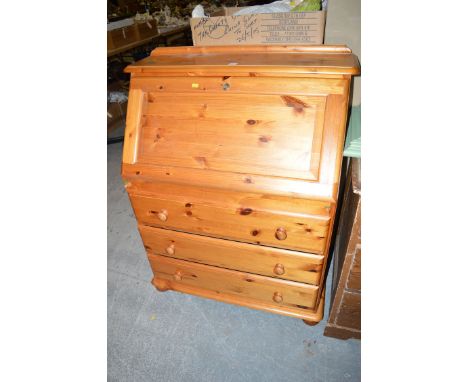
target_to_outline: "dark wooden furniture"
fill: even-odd
[[[108,80],[112,79],[113,83],[107,87],[109,91],[112,88],[118,90],[117,84],[122,81],[118,79],[125,79],[130,76],[122,71],[126,65],[124,56],[131,57],[136,60],[140,57],[146,57],[155,46],[162,45],[168,46],[177,45],[185,45],[191,42],[191,30],[189,24],[178,26],[156,26],[156,23],[152,22],[153,28],[148,30],[145,23],[132,25],[132,28],[127,28],[129,40],[116,46],[110,41],[108,32],[107,60],[108,68]],[[123,136],[109,138],[109,134],[116,128],[121,126],[121,122],[126,118],[127,103],[123,104],[108,104],[108,126],[107,131],[108,135],[107,144],[122,142]],[[133,40],[131,38],[133,29]]]
[[[348,169],[346,185],[335,245],[332,298],[329,318],[324,335],[343,339],[354,338],[360,338],[361,332],[361,217],[360,159],[353,158]]]
[[[109,38],[108,40],[107,57],[109,57],[149,44],[157,45],[162,44],[167,46],[172,45],[173,40],[179,39],[187,42],[191,40],[191,30],[189,24],[173,27],[158,26],[157,28],[159,32],[153,35],[147,36],[142,36],[141,38],[137,38],[128,43],[117,47],[109,46]]]

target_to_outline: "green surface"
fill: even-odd
[[[361,158],[361,105],[351,108],[351,114],[345,143],[344,156],[357,158]]]

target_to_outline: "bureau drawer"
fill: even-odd
[[[282,211],[257,210],[247,207],[237,209],[227,205],[212,205],[200,203],[192,203],[189,199],[185,201],[177,196],[170,198],[152,197],[130,194],[130,198],[137,220],[141,224],[236,240],[276,247],[300,250],[322,254],[325,249],[329,227],[330,218],[326,216],[313,216],[302,214],[288,214]]]
[[[318,294],[318,287],[311,285],[276,279],[263,276],[235,271],[180,260],[172,259],[167,257],[149,254],[148,257],[154,273],[157,279],[166,280],[171,283],[176,283],[207,290],[220,294],[239,296],[280,305],[310,309],[314,308]]]
[[[225,268],[311,284],[319,284],[323,262],[323,256],[292,251],[213,238],[139,225],[139,230],[146,248],[150,253]]]

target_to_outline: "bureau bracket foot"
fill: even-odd
[[[307,325],[312,326],[314,326],[319,323],[315,321],[305,320],[303,320],[303,322]]]
[[[167,291],[171,289],[169,284],[166,280],[162,280],[155,278],[153,278],[152,283],[158,291],[163,292]]]

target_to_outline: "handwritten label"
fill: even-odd
[[[191,19],[192,32],[195,45],[220,45],[232,43],[248,44],[269,43],[306,43],[319,44],[323,42],[323,31],[324,15],[320,12],[306,12],[302,13],[288,13],[256,14],[237,16],[209,17]]]
[[[213,40],[217,40],[225,38],[231,38],[238,42],[248,41],[254,38],[260,32],[257,20],[256,15],[249,15],[236,17],[230,16],[225,17],[201,18],[193,27],[193,32],[198,40],[198,41]]]

